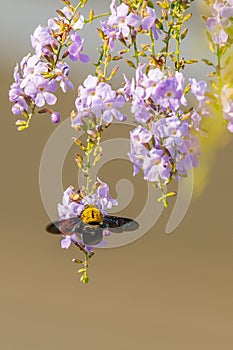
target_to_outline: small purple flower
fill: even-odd
[[[33,80],[29,81],[25,88],[25,91],[26,95],[31,96],[35,101],[36,106],[41,107],[46,103],[50,105],[54,105],[56,103],[57,99],[57,97],[52,93],[56,91],[57,87],[55,80],[50,80],[46,79],[41,76],[35,76]]]
[[[23,112],[28,110],[28,104],[26,101],[24,92],[20,85],[21,83],[21,79],[19,71],[19,65],[17,64],[14,70],[14,76],[15,82],[10,86],[9,95],[9,99],[10,101],[15,103],[12,108],[12,110],[13,114],[17,115],[19,114],[23,114]]]
[[[155,40],[158,40],[159,36],[158,35],[160,32],[157,28],[155,24],[156,22],[156,15],[155,10],[149,7],[146,7],[146,10],[143,15],[142,24],[142,28],[149,31],[151,28]]]
[[[36,55],[32,55],[34,56],[27,56],[27,59],[24,58],[21,62],[21,66],[22,80],[20,86],[21,88],[25,88],[29,82],[36,78],[34,77],[36,76],[40,76],[43,72],[47,72],[48,71],[48,67],[46,63],[39,61],[39,60]]]
[[[118,202],[111,197],[110,194],[109,190],[109,186],[98,178],[97,179],[99,185],[97,189],[97,202],[96,202],[99,208],[103,210],[110,209],[111,209],[113,205],[117,206],[118,204]]]
[[[39,58],[44,53],[46,53],[46,51],[44,51],[44,49],[47,45],[51,45],[52,42],[56,42],[55,41],[52,36],[51,36],[49,27],[39,25],[35,30],[33,34],[32,36],[31,34],[31,42],[32,46],[34,49],[37,57]]]
[[[71,218],[77,216],[79,216],[84,209],[84,205],[83,204],[77,203],[71,200],[71,193],[74,193],[74,188],[73,186],[69,186],[64,192],[63,197],[62,204],[59,203],[58,206],[58,212],[60,219],[64,219]]]
[[[103,231],[103,235],[106,236],[110,236],[111,233],[108,229],[104,229]]]
[[[187,102],[184,96],[184,78],[182,73],[180,73],[176,72],[175,76],[170,78],[167,78],[158,83],[154,92],[151,96],[151,97],[155,103],[156,104],[158,104],[166,110],[167,110],[168,107],[171,111],[177,111],[180,106],[180,104],[185,105],[187,105]]]
[[[28,109],[28,105],[23,97],[19,97],[17,101],[12,107],[12,113],[16,115],[23,114],[25,110],[26,112]]]
[[[129,8],[126,4],[122,3],[120,6],[116,6],[115,1],[116,0],[113,0],[110,7],[112,13],[109,18],[107,22],[108,25],[117,28],[116,36],[119,38],[121,34],[124,37],[128,37],[130,33],[130,27],[134,27],[138,24],[139,20],[138,16],[136,14],[132,13],[128,14],[129,10]]]
[[[233,11],[233,5],[232,1],[215,1],[212,6],[212,14],[213,16],[208,18],[206,22],[206,24],[208,31],[212,34],[212,38],[213,42],[221,46],[223,46],[227,44],[229,38],[232,39],[233,35],[232,25]]]
[[[170,117],[164,118],[162,118],[152,124],[152,130],[154,137],[158,140],[162,140],[162,144],[167,148],[173,157],[175,153],[177,148],[178,147],[183,144],[184,140],[184,138],[189,136],[189,130],[188,121],[186,120],[182,122],[180,121],[178,117],[174,116]]]
[[[63,26],[63,23],[69,24],[72,28],[74,31],[79,30],[83,28],[84,24],[84,18],[81,14],[77,21],[70,21],[74,15],[74,13],[71,7],[65,6],[62,10],[61,8],[61,12],[63,12],[66,18],[62,17],[61,21]],[[48,27],[54,31],[56,31],[60,30],[60,25],[59,27],[58,20],[60,20],[56,17],[54,18],[50,18],[48,21]]]
[[[187,171],[193,168],[193,167],[197,167],[199,164],[198,156],[200,155],[200,142],[198,137],[196,136],[190,135],[188,139],[184,140],[184,141],[181,148],[180,146],[180,154],[177,154],[176,165],[177,174],[180,175],[185,176],[187,175]]]
[[[68,86],[70,89],[74,89],[74,87],[71,81],[68,79],[70,71],[70,67],[65,63],[61,62],[59,62],[56,66],[54,73],[56,77],[56,81],[58,81],[63,92],[66,93]]]
[[[17,102],[23,95],[23,90],[20,86],[18,82],[17,84],[16,82],[12,84],[9,91],[9,100],[12,102]]]
[[[83,45],[84,39],[80,39],[82,38],[77,34],[78,33],[72,32],[70,34],[71,43],[68,49],[70,59],[75,62],[75,61],[79,60],[85,63],[89,62],[89,57],[86,55],[81,53],[81,52],[83,49]]]
[[[118,29],[110,26],[106,23],[108,22],[101,22],[102,30],[104,34],[105,35],[107,36],[109,40],[109,44],[110,50],[114,50],[114,42],[117,38],[119,36]]]
[[[64,236],[64,237],[61,241],[61,248],[65,249],[69,249],[69,248],[74,241],[77,241],[77,237],[76,234],[71,234],[73,235],[68,235]]]
[[[108,124],[112,122],[114,117],[117,121],[122,121],[126,120],[126,116],[119,111],[118,108],[122,108],[124,105],[124,101],[125,103],[123,96],[117,95],[119,96],[115,96],[106,100],[105,100],[102,115],[104,121]]]
[[[145,97],[148,98],[155,95],[156,91],[156,87],[165,79],[164,73],[158,68],[156,68],[150,70],[147,76],[145,75],[143,75],[143,79],[141,83],[145,89]]]
[[[191,91],[192,93],[196,98],[199,103],[199,106],[197,107],[201,108],[205,99],[205,94],[207,87],[207,83],[205,81],[201,81],[197,82],[196,79],[192,78],[190,78],[191,87]]]
[[[150,154],[146,155],[142,166],[144,171],[144,179],[151,182],[157,182],[161,180],[165,183],[168,181],[171,175],[171,171],[172,171],[168,156],[167,155],[164,151],[165,150],[153,148],[149,153]]]
[[[195,130],[199,131],[200,130],[200,126],[202,118],[200,114],[197,110],[194,109],[191,115],[192,123],[193,123],[192,126]]]
[[[151,139],[152,135],[149,130],[146,129],[141,126],[139,126],[130,132],[130,153],[128,153],[129,158],[130,160],[134,165],[134,171],[133,175],[135,176],[139,171],[143,164],[145,156],[149,153],[149,151],[146,147],[145,144],[147,144]]]

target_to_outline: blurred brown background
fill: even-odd
[[[44,0],[39,2],[25,0],[18,2],[14,1],[2,2],[0,75],[1,79],[0,99],[1,119],[1,247],[0,258],[1,277],[0,350],[58,350],[79,348],[123,350],[131,348],[137,350],[147,348],[163,350],[231,350],[233,346],[233,272],[232,186],[233,170],[232,159],[233,141],[218,151],[206,188],[202,195],[190,205],[188,213],[177,229],[169,236],[163,233],[173,205],[160,217],[159,221],[150,232],[132,244],[114,249],[99,249],[91,262],[90,273],[91,283],[86,286],[80,283],[76,271],[77,267],[70,262],[79,253],[72,249],[65,251],[60,248],[59,239],[46,233],[44,228],[49,220],[41,202],[38,180],[39,161],[44,147],[54,127],[46,118],[35,118],[29,131],[18,133],[14,125],[15,118],[11,113],[11,106],[8,102],[8,88],[12,81],[13,67],[30,49],[29,36],[39,23],[43,24],[62,6],[60,0],[49,2]],[[197,47],[199,56],[205,47],[202,24],[197,9],[192,20],[197,46],[187,39],[186,50],[190,56],[195,56]],[[74,93],[63,99],[63,119],[72,110]],[[77,85],[83,80],[92,67],[82,65],[75,77]],[[64,185],[69,185],[73,179],[67,167],[64,171]],[[117,163],[114,168],[114,177],[122,177],[123,167]],[[204,78],[205,72],[194,66],[192,73]],[[137,199],[143,198],[144,187],[137,186]],[[107,7],[108,1],[98,1],[99,12]],[[87,40],[87,51],[91,52],[93,43],[88,33]],[[106,166],[104,174],[106,182],[113,171]]]

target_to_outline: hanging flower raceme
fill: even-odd
[[[14,115],[22,115],[24,119],[15,121],[19,131],[28,128],[34,114],[48,114],[52,123],[58,123],[61,118],[60,113],[53,109],[57,101],[57,92],[59,88],[65,93],[74,87],[70,79],[70,67],[66,60],[82,63],[90,62],[84,50],[84,40],[80,32],[87,24],[101,18],[100,26],[97,30],[101,43],[97,46],[98,58],[93,63],[94,69],[78,87],[75,103],[75,110],[71,112],[71,126],[77,131],[81,130],[87,139],[81,141],[78,137],[73,139],[79,151],[75,155],[75,161],[81,176],[85,179],[86,185],[78,190],[71,186],[64,191],[62,203],[58,204],[59,220],[46,226],[48,232],[62,235],[61,247],[67,249],[74,244],[84,255],[84,260],[72,259],[83,267],[77,271],[81,274],[80,281],[88,283],[88,262],[93,253],[94,247],[99,247],[112,238],[105,238],[108,234],[135,230],[140,226],[133,219],[108,215],[107,211],[119,203],[111,197],[108,185],[99,179],[92,179],[92,170],[101,159],[103,151],[101,146],[102,134],[114,121],[123,122],[127,119],[123,109],[126,103],[130,105],[134,120],[130,136],[129,158],[133,165],[135,175],[142,171],[144,180],[161,190],[161,197],[157,200],[167,206],[167,197],[174,196],[175,192],[167,193],[167,186],[171,180],[188,175],[188,171],[198,165],[198,157],[200,153],[199,141],[202,131],[202,118],[210,115],[208,105],[219,113],[220,109],[230,132],[233,132],[233,91],[230,80],[224,70],[227,65],[224,55],[232,45],[233,31],[233,0],[211,2],[211,16],[206,21],[209,42],[212,53],[216,56],[216,63],[206,59],[201,60],[214,69],[209,74],[212,89],[207,90],[207,81],[189,78],[187,85],[182,70],[189,64],[197,63],[198,60],[182,58],[181,45],[189,30],[183,27],[192,15],[188,11],[192,0],[164,1],[155,2],[144,0],[111,0],[109,13],[97,14],[91,9],[88,17],[84,18],[80,11],[85,7],[87,0],[81,0],[74,6],[67,0],[62,0],[66,6],[57,11],[56,17],[50,18],[46,25],[38,25],[31,37],[32,53],[25,56],[14,69],[14,81],[10,87],[9,98],[13,104],[12,111]],[[112,79],[120,70],[119,62],[124,61],[134,72],[125,71],[120,85],[115,90]]]
[[[47,27],[39,25],[31,36],[31,43],[35,53],[34,55],[29,54],[22,59],[20,65],[16,65],[14,76],[14,82],[11,86],[9,94],[10,101],[14,103],[11,111],[15,114],[22,114],[27,120],[17,120],[18,130],[23,130],[28,127],[33,114],[36,112],[36,108],[40,108],[46,105],[54,105],[57,100],[55,94],[59,85],[64,93],[67,91],[67,87],[73,89],[73,85],[69,79],[70,67],[63,59],[68,56],[70,60],[75,61],[79,60],[85,63],[89,61],[89,57],[82,53],[84,40],[75,31],[82,29],[84,25],[84,20],[83,16],[76,16],[75,9],[71,6],[67,6],[58,11],[59,16],[49,19]],[[45,108],[37,111],[41,114],[50,113],[51,121],[57,123],[60,119],[60,115],[58,119],[58,113]]]
[[[187,175],[187,171],[191,168],[198,165],[197,157],[200,152],[196,137],[192,135],[193,130],[199,130],[202,115],[198,112],[205,107],[205,101],[206,83],[203,81],[198,82],[192,78],[189,88],[196,99],[198,103],[197,108],[187,111],[182,110],[188,104],[185,95],[184,78],[182,73],[175,72],[175,75],[167,76],[159,68],[151,69],[146,75],[143,71],[144,66],[140,65],[136,71],[136,75],[131,82],[125,77],[125,86],[121,91],[132,104],[131,110],[137,122],[141,124],[130,133],[130,142],[131,146],[129,157],[134,165],[134,176],[142,169],[145,180],[152,182],[159,188],[163,187],[174,177]]]
[[[146,34],[151,32],[154,40],[158,40],[160,31],[158,29],[156,25],[157,19],[155,11],[153,8],[147,6],[142,8],[140,7],[136,8],[128,3],[121,3],[118,7],[116,4],[116,0],[113,0],[110,6],[111,14],[107,21],[101,23],[103,32],[106,37],[109,41],[111,51],[115,48],[114,43],[117,39],[122,41],[124,43],[129,42],[129,46],[135,43],[135,39],[137,34]]]
[[[213,43],[223,46],[227,45],[228,41],[230,42],[230,41],[233,37],[233,31],[232,27],[233,23],[233,2],[231,1],[215,1],[212,6],[211,8],[212,12],[212,17],[209,17],[206,21],[206,25],[209,32],[211,33],[212,37]]]
[[[126,119],[126,115],[122,114],[119,109],[123,107],[125,102],[123,96],[118,94],[115,90],[112,89],[110,84],[99,81],[97,77],[89,75],[85,81],[84,80],[83,86],[79,86],[78,96],[75,102],[76,107],[77,111],[72,118],[72,126],[76,127],[81,125],[90,118],[94,120],[95,125],[109,124],[115,119],[122,122]]]

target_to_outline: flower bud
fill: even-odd
[[[52,112],[50,116],[52,122],[54,123],[58,123],[60,120],[60,113],[56,112]]]

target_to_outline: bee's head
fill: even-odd
[[[92,224],[92,225],[101,223],[103,219],[103,215],[99,209],[94,206],[90,205],[87,205],[84,209],[81,214],[81,218],[83,222],[88,224]]]

